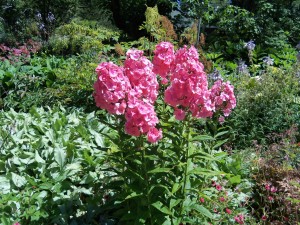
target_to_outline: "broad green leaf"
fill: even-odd
[[[151,205],[160,211],[165,214],[172,215],[172,212],[165,206],[159,201],[156,202]]]
[[[12,178],[12,182],[18,187],[20,188],[20,187],[24,186],[27,182],[25,178],[26,177],[23,177],[17,174],[12,172],[11,174]]]

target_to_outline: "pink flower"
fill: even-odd
[[[125,132],[130,135],[135,136],[140,136],[141,134],[145,134],[149,132],[150,131],[150,134],[148,136],[148,140],[151,141],[158,140],[162,137],[161,130],[159,132],[156,130],[151,130],[151,129],[155,127],[158,122],[158,119],[154,110],[154,106],[151,103],[142,101],[138,99],[133,98],[128,102],[128,106],[126,111],[125,114],[126,123],[125,124]]]
[[[152,104],[156,101],[158,93],[158,83],[156,75],[153,72],[153,64],[143,55],[143,51],[137,50],[128,50],[126,54],[127,57],[124,63],[124,73],[130,81],[131,88],[135,90],[135,97],[140,99],[144,99]]]
[[[160,129],[158,130],[157,128],[153,127],[151,128],[150,129],[147,134],[147,138],[150,143],[155,143],[162,138],[162,130]]]
[[[235,221],[240,224],[244,224],[244,216],[242,214],[238,214],[238,215],[234,217]]]
[[[277,188],[273,186],[272,186],[270,190],[270,191],[274,193],[275,192],[277,191]]]
[[[222,186],[218,184],[217,183],[216,188],[219,192],[220,191],[222,190]]]
[[[170,74],[171,70],[171,66],[175,58],[174,51],[174,47],[171,43],[167,42],[161,42],[160,44],[156,45],[156,47],[154,51],[153,66],[154,64],[153,71],[154,73],[159,74],[162,78],[162,84],[167,84],[168,82],[168,75]]]
[[[233,212],[228,208],[225,209],[225,210],[227,214],[231,214]]]
[[[205,201],[205,200],[202,196],[200,199],[201,204],[202,203],[206,202]]]
[[[267,216],[265,215],[263,215],[261,219],[264,221],[266,221],[267,220]]]
[[[19,225],[21,224],[17,222],[12,225]]]
[[[220,116],[218,120],[220,124],[223,124],[225,122],[225,118],[222,116]]]
[[[128,78],[124,76],[123,69],[114,64],[110,62],[108,63],[104,62],[104,63],[99,64],[96,70],[98,77],[97,81],[94,84],[94,91],[93,95],[97,106],[103,109],[106,109],[109,113],[114,114],[124,114],[127,105],[125,99],[126,99],[126,95],[130,88],[130,84]]]
[[[210,91],[211,93],[211,100],[215,105],[215,109],[223,112],[224,116],[228,117],[230,113],[232,109],[235,108],[236,104],[236,99],[234,93],[234,87],[228,82],[222,82],[222,80],[217,80],[212,87]]]
[[[271,201],[275,200],[274,199],[272,196],[268,196],[268,200]]]
[[[271,185],[267,183],[266,185],[265,183],[265,188],[266,190],[270,190]]]
[[[224,202],[225,200],[225,198],[224,197],[220,197],[219,200],[220,202]]]

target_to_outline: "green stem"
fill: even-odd
[[[183,200],[181,206],[181,215],[179,216],[183,217],[184,211],[184,204],[183,204],[186,198],[187,194],[187,190],[186,185],[187,187],[188,171],[188,164],[190,148],[190,134],[191,136],[190,128],[189,117],[185,123],[184,123],[182,136],[186,135],[186,129],[188,132],[186,138],[185,137],[183,143],[182,147],[185,151],[185,155],[182,161],[185,165],[184,172],[184,179],[183,183],[182,192]]]
[[[146,149],[141,149],[142,151],[142,159],[143,165],[144,175],[146,182],[146,188],[147,204],[148,212],[150,220],[150,224],[152,225],[153,223],[151,209],[150,205],[149,186],[150,186],[147,172],[147,163],[145,159],[146,153]]]

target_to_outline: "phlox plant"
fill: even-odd
[[[107,152],[109,165],[107,169],[113,172],[112,180],[103,186],[107,193],[104,197],[103,215],[107,215],[107,219],[113,218],[120,224],[205,224],[218,220],[209,210],[199,203],[199,199],[203,194],[201,190],[205,183],[210,182],[211,177],[220,175],[231,176],[218,169],[217,162],[227,155],[218,149],[226,140],[220,140],[225,132],[218,133],[214,136],[200,135],[194,125],[197,120],[204,119],[222,123],[236,105],[234,88],[230,83],[218,80],[209,88],[203,64],[199,60],[196,48],[184,46],[176,51],[170,42],[161,42],[155,48],[152,62],[143,55],[143,51],[134,49],[128,50],[123,66],[118,66],[111,62],[103,62],[96,67],[97,79],[94,85],[94,98],[97,106],[108,111],[106,124],[111,128],[109,133],[105,134],[111,142],[111,149]],[[233,222],[236,215],[231,214]]]

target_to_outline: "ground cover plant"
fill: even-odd
[[[203,224],[211,225],[248,224],[300,224],[300,175],[299,94],[300,74],[299,13],[300,1],[294,0],[281,4],[276,0],[246,1],[196,1],[192,0],[172,1],[166,0],[152,1],[140,0],[133,6],[134,1],[112,0],[66,0],[42,1],[5,0],[0,3],[0,225],[49,224],[115,225],[132,224],[184,225]]]

